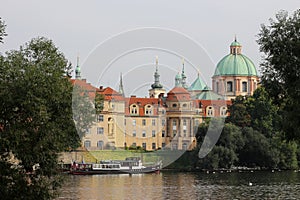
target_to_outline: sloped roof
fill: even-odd
[[[167,96],[166,100],[169,101],[173,101],[175,100],[177,101],[184,100],[182,101],[186,100],[190,100],[190,94],[187,90],[182,87],[174,87],[172,90],[167,93]]]
[[[126,115],[130,115],[130,105],[135,104],[139,106],[139,115],[137,116],[145,116],[145,106],[147,105],[151,105],[155,107],[153,108],[157,108],[159,106],[163,107],[163,100],[159,98],[143,98],[135,97],[131,97],[129,98],[125,98],[125,113]],[[151,116],[159,115],[158,114],[157,109],[153,109],[153,113]]]
[[[199,73],[198,76],[196,79],[191,85],[188,89],[190,91],[198,91],[203,90],[206,86],[206,85],[202,79],[201,80]]]
[[[113,89],[109,87],[104,88],[100,87],[101,88],[97,90],[98,93],[104,95],[104,99],[107,100],[113,100],[120,101],[124,101],[124,96],[123,98],[122,94],[119,93]]]
[[[195,98],[195,99],[204,100],[224,100],[224,97],[216,93],[211,90],[203,90],[201,93],[196,95]]]

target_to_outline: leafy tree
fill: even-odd
[[[64,56],[50,40],[41,37],[32,40],[18,50],[8,52],[5,57],[1,55],[0,64],[0,163],[0,189],[1,199],[51,199],[55,194],[56,189],[60,186],[61,180],[58,175],[57,166],[58,153],[63,151],[70,146],[74,147],[79,145],[79,138],[75,128],[72,116],[72,86],[69,79],[64,76],[67,62]]]
[[[226,121],[236,125],[237,126],[241,127],[250,126],[251,121],[251,117],[249,113],[245,104],[245,101],[246,97],[240,96],[239,96],[235,98],[237,99],[232,100],[232,105],[230,105],[228,109],[230,114],[227,118]]]
[[[300,9],[297,9],[290,17],[286,11],[282,11],[277,14],[275,19],[270,19],[270,25],[262,25],[259,35],[258,44],[260,45],[260,49],[265,55],[264,61],[262,64],[262,83],[276,104],[280,106],[282,114],[282,126],[288,139],[296,139],[300,140],[299,134],[300,114],[300,34]]]
[[[0,16],[0,43],[3,43],[3,40],[6,35],[7,37],[6,31],[5,33],[6,24],[5,23],[1,18]]]
[[[97,91],[89,91],[85,88],[80,85],[77,81],[82,81],[80,80],[76,80],[73,84],[72,105],[73,113],[73,117],[78,135],[79,135],[80,139],[85,136],[85,135],[89,130],[89,129],[95,122],[96,116],[94,104],[93,105],[92,99],[96,92]]]
[[[240,128],[232,124],[228,123],[224,127],[220,136],[219,140],[207,156],[202,159],[199,159],[195,166],[205,169],[230,168],[238,162],[238,156],[237,152],[244,147],[244,139],[241,133]],[[202,123],[199,127],[197,135],[198,146],[197,150],[199,151],[200,146],[202,146],[203,141],[208,129],[208,126],[214,126],[214,124],[206,123]],[[210,137],[210,134],[205,137]]]
[[[250,114],[251,118],[251,127],[256,130],[257,130],[261,133],[262,133],[267,137],[271,137],[274,133],[275,131],[279,131],[280,127],[278,127],[278,124],[280,120],[280,116],[278,114],[278,107],[275,105],[267,92],[264,87],[259,87],[259,88],[255,90],[253,96],[247,98],[247,101],[245,102],[247,109]]]
[[[254,128],[245,127],[242,131],[245,139],[245,143],[244,148],[240,150],[239,155],[239,162],[241,166],[254,167],[258,167],[273,168],[277,166],[277,162],[278,152],[271,148],[270,141],[269,139],[259,132],[255,130],[252,129]]]

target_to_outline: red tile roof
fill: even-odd
[[[130,115],[130,105],[135,104],[139,106],[139,115],[137,116],[145,116],[145,106],[148,105],[152,105],[154,109],[153,108],[153,112],[152,116],[158,115],[157,109],[155,109],[159,107],[157,106],[163,106],[163,100],[158,98],[143,98],[131,97],[129,98],[125,98],[125,113],[126,115]]]
[[[122,95],[111,88],[109,87],[104,88],[100,87],[101,88],[97,90],[98,93],[104,95],[105,100],[111,100],[120,101],[124,101],[124,97]]]
[[[167,97],[167,101],[181,101],[190,100],[190,93],[185,89],[181,87],[175,87],[170,91],[168,92]]]

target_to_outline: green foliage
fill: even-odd
[[[274,104],[272,100],[269,96],[264,87],[260,87],[254,92],[253,96],[252,96],[248,98],[246,103],[248,112],[250,113],[251,117],[251,127],[256,130],[262,133],[267,137],[271,137],[271,136],[275,130],[276,131],[281,127],[278,127],[278,124],[281,120],[279,115],[278,114],[278,107]]]
[[[79,138],[76,132],[72,116],[72,86],[69,79],[65,77],[65,69],[67,62],[63,55],[54,45],[52,41],[44,38],[36,38],[20,48],[20,50],[8,52],[5,57],[1,55],[0,64],[0,122],[1,126],[0,133],[0,187],[1,199],[51,199],[55,193],[56,189],[60,186],[61,180],[58,176],[57,165],[58,153],[64,151],[68,146],[79,146]]]
[[[265,55],[264,61],[262,64],[262,83],[272,98],[274,98],[274,102],[280,107],[282,119],[282,127],[284,130],[287,139],[296,139],[300,140],[299,134],[300,114],[300,89],[299,91],[300,83],[300,9],[298,9],[289,17],[287,12],[283,11],[277,14],[275,19],[270,19],[270,26],[262,25],[259,35],[258,44],[260,45],[260,49]]]
[[[226,121],[234,124],[241,127],[249,126],[251,122],[251,117],[249,113],[245,104],[245,97],[241,96],[237,96],[235,100],[232,100],[232,104],[228,109],[230,114],[229,117],[227,117]]]
[[[73,117],[78,135],[79,135],[80,139],[85,136],[85,135],[89,130],[96,120],[96,114],[95,110],[94,105],[90,96],[89,95],[90,92],[94,94],[95,94],[96,91],[89,91],[81,86],[75,81],[73,88],[72,97],[72,105]]]
[[[243,148],[239,153],[240,163],[241,166],[254,167],[259,167],[272,168],[276,167],[276,159],[278,155],[276,154],[277,152],[272,149],[269,141],[264,135],[259,132],[247,127],[242,129],[245,140],[245,144]]]
[[[199,159],[195,165],[200,168],[208,169],[227,168],[231,168],[234,164],[238,162],[238,156],[237,152],[244,146],[244,142],[240,128],[232,124],[228,123],[229,124],[225,124],[220,137],[217,143],[210,152],[207,156],[202,159]],[[199,126],[197,136],[198,147],[195,151],[199,151],[200,145],[203,149],[202,144],[203,142],[209,126],[215,126],[209,123],[204,123]],[[210,136],[205,137],[211,137]]]
[[[3,40],[6,35],[7,37],[6,31],[5,33],[6,24],[5,23],[1,18],[0,16],[0,43],[3,43]]]
[[[104,97],[103,95],[96,92],[94,103],[96,112],[96,114],[98,114],[103,110],[104,106]]]

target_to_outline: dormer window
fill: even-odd
[[[130,114],[133,115],[138,115],[139,113],[139,108],[136,104],[132,104],[130,107]]]
[[[208,106],[206,109],[206,113],[207,117],[213,117],[214,115],[214,108],[212,106]]]
[[[153,107],[150,105],[146,105],[145,108],[145,115],[152,115],[153,113]]]
[[[227,115],[227,107],[226,106],[222,106],[221,108],[220,106],[220,116],[222,117],[226,117]]]

